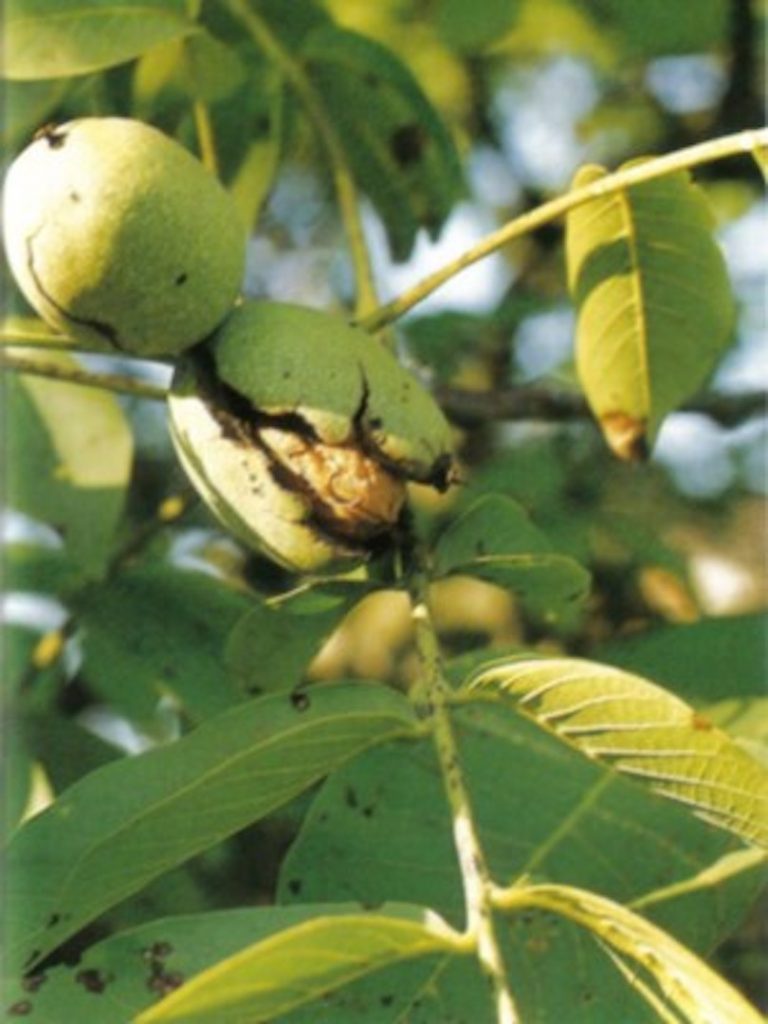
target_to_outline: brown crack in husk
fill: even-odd
[[[239,393],[218,379],[206,353],[200,352],[196,361],[196,375],[200,396],[219,425],[224,436],[242,447],[257,446],[269,456],[271,475],[278,484],[300,495],[306,500],[308,511],[307,520],[331,537],[361,547],[375,547],[377,542],[398,523],[406,498],[406,482],[365,449],[359,440],[336,446],[322,442],[309,424],[297,413],[272,415],[255,408]]]
[[[262,428],[259,433],[262,443],[278,464],[286,481],[310,497],[315,520],[328,531],[350,540],[363,543],[379,536],[393,527],[398,520],[406,497],[405,483],[355,445],[329,445],[293,432],[276,428]]]

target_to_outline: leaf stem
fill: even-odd
[[[80,367],[51,362],[44,362],[34,358],[6,352],[0,352],[0,369],[57,380],[68,383],[103,389],[136,397],[162,401],[167,397],[167,389],[126,375],[110,374],[98,374]]]
[[[196,99],[193,103],[193,115],[202,164],[215,176],[219,177],[219,163],[210,113],[206,104]]]
[[[242,22],[256,44],[280,69],[300,99],[321,140],[329,159],[341,217],[344,226],[356,276],[357,289],[356,316],[361,317],[377,307],[377,298],[366,240],[364,234],[354,179],[341,141],[334,125],[318,93],[301,65],[273,33],[263,18],[242,0],[226,0],[227,6],[234,16]]]
[[[493,990],[498,1024],[519,1024],[519,1017],[509,985],[493,921],[491,899],[492,883],[477,832],[471,803],[464,780],[448,704],[448,688],[443,675],[439,645],[428,602],[428,577],[424,568],[425,558],[417,549],[414,553],[414,570],[410,577],[412,615],[421,673],[411,695],[418,713],[431,726],[442,776],[452,816],[454,837],[464,890],[467,936],[474,940],[479,963]]]
[[[513,219],[452,261],[426,277],[398,297],[358,320],[359,325],[370,331],[376,331],[399,318],[464,269],[496,251],[514,239],[539,228],[586,202],[671,173],[739,154],[756,153],[768,144],[768,128],[738,132],[689,147],[624,168],[581,188],[572,190]]]

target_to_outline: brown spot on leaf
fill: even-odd
[[[647,438],[647,420],[643,418],[635,418],[623,412],[619,411],[605,414],[601,418],[601,425],[606,440],[614,454],[619,458],[625,461],[638,462],[646,460],[649,454],[649,450]]]
[[[28,1000],[21,1000],[9,1006],[8,1013],[11,1016],[26,1016],[31,1013],[33,1006],[32,1002]]]
[[[714,728],[713,723],[706,717],[696,712],[692,714],[691,722],[693,729],[697,731],[708,731]]]
[[[111,979],[111,977],[102,973],[99,970],[90,968],[79,971],[75,976],[75,982],[83,986],[86,991],[95,994],[101,994],[104,990]]]
[[[25,977],[22,981],[22,987],[26,992],[33,993],[40,989],[47,979],[45,972],[41,972]]]

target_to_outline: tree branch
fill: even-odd
[[[167,389],[126,375],[94,373],[84,368],[43,361],[14,353],[0,352],[0,369],[58,380],[67,383],[98,388],[142,398],[164,401],[167,397]]]
[[[491,421],[534,420],[552,422],[564,422],[591,418],[588,404],[580,393],[538,385],[520,385],[489,391],[475,391],[443,386],[436,387],[433,393],[448,417],[460,426],[471,427]],[[676,411],[700,413],[723,426],[735,426],[754,415],[765,414],[768,410],[768,392],[754,391],[730,394],[713,392],[697,396],[682,406]]]
[[[452,421],[461,426],[469,428],[491,421],[533,420],[547,422],[565,422],[591,418],[586,400],[578,393],[533,384],[488,391],[474,391],[439,385],[434,391],[435,398]],[[83,368],[62,365],[0,350],[0,368],[164,402],[169,394],[167,389],[126,375],[94,373]],[[760,391],[730,394],[718,393],[702,394],[684,405],[677,411],[699,413],[726,427],[736,426],[752,416],[766,413],[768,409],[768,393]],[[46,347],[47,343],[41,342],[38,347]]]
[[[477,244],[391,301],[358,320],[359,325],[370,331],[376,331],[400,317],[463,270],[501,248],[512,240],[535,230],[588,201],[621,191],[635,185],[699,165],[739,154],[752,153],[768,145],[768,128],[728,135],[635,164],[604,177],[584,187],[572,190],[519,216],[488,235]]]

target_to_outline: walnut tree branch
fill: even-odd
[[[449,418],[458,425],[468,427],[493,421],[535,420],[549,422],[563,422],[587,419],[592,415],[582,394],[542,385],[520,385],[489,391],[475,391],[438,385],[434,390],[435,397]],[[758,390],[749,392],[729,394],[715,392],[698,395],[676,411],[701,413],[724,427],[736,426],[750,417],[768,412],[768,392]]]

